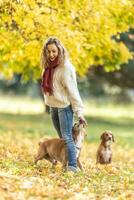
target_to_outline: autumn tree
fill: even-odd
[[[22,74],[27,81],[29,78],[38,79],[40,76],[41,71],[40,67],[40,54],[41,48],[45,39],[50,36],[57,36],[63,43],[68,51],[73,64],[75,65],[76,69],[80,75],[85,75],[90,65],[104,65],[105,70],[109,71],[120,68],[121,64],[127,63],[129,59],[132,59],[132,54],[127,47],[122,41],[118,42],[114,39],[120,37],[120,33],[128,31],[130,28],[134,27],[134,17],[133,0],[85,0],[81,1],[71,0],[47,0],[43,1],[39,0],[1,0],[0,3],[0,59],[0,72],[6,77],[11,78],[14,73]]]

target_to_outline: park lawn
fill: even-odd
[[[92,112],[86,113],[86,118],[88,122],[87,131],[88,135],[85,141],[81,154],[81,158],[84,168],[84,172],[80,172],[76,174],[68,173],[63,172],[59,163],[54,169],[51,168],[51,164],[47,161],[39,161],[37,166],[33,165],[34,155],[36,154],[38,146],[38,141],[43,137],[57,137],[56,133],[51,123],[50,116],[46,114],[28,114],[1,112],[0,115],[0,188],[0,199],[23,200],[27,199],[32,200],[48,199],[52,200],[57,199],[81,200],[104,199],[108,200],[117,199],[121,200],[126,199],[134,199],[134,195],[133,191],[134,185],[134,148],[133,150],[134,142],[133,138],[134,122],[134,115],[130,114],[115,116],[110,112],[105,112],[111,108],[104,106],[98,107],[98,109],[92,105]],[[95,159],[96,151],[100,141],[100,134],[105,130],[111,130],[114,134],[115,138],[115,142],[113,145],[113,161],[111,165],[105,166],[99,166],[99,170],[96,166]],[[115,113],[119,110],[117,107],[112,106],[111,110]],[[127,106],[122,106],[122,111],[127,110]],[[132,111],[128,105],[128,110]]]

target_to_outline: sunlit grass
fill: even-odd
[[[126,104],[124,103],[123,105],[123,103],[121,104],[109,102],[105,102],[105,100],[103,100],[100,102],[93,100],[89,101],[85,101],[85,114],[88,115],[93,116],[104,117],[121,118],[119,117],[127,118],[127,117],[131,119],[131,118],[134,119],[134,111],[133,113],[134,108],[134,104],[130,103]]]
[[[23,97],[11,95],[10,96],[8,95],[1,95],[0,100],[0,112],[6,113],[19,114],[37,114],[42,113],[44,109],[44,105],[42,100],[40,99],[33,98],[22,96]]]
[[[22,96],[18,96],[10,95],[12,96],[6,95],[1,95],[0,98],[0,112],[4,113],[21,114],[40,114],[44,112],[44,103],[42,100],[42,99]],[[117,118],[122,117],[127,118],[134,118],[134,111],[133,113],[134,108],[134,104],[120,104],[109,102],[104,102],[106,101],[102,99],[101,101],[90,100],[90,101],[85,100],[84,102],[85,108],[85,115],[88,116],[108,117]]]
[[[8,96],[1,96],[0,101],[0,113],[1,111],[0,119],[1,123],[0,124],[0,132],[5,131],[13,130],[14,131],[19,131],[25,134],[37,134],[42,136],[44,134],[56,136],[56,132],[51,122],[50,115],[45,114],[44,111],[45,110],[44,103],[41,99],[36,99],[24,97]],[[105,104],[104,102],[98,103],[95,101],[85,102],[85,112],[86,118],[88,122],[88,128],[87,126],[88,135],[87,140],[91,142],[98,142],[101,133],[106,130],[110,130],[114,133],[116,142],[120,145],[130,146],[134,145],[133,135],[134,123],[133,124],[134,118],[134,105],[130,104],[131,105],[124,105],[118,104],[120,105],[109,103]]]

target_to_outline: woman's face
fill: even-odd
[[[56,45],[54,44],[49,44],[47,47],[47,54],[48,58],[52,61],[56,60],[55,59],[58,55],[58,49]]]

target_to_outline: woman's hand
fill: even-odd
[[[79,123],[83,124],[87,126],[87,122],[85,118],[83,117],[85,116],[81,116],[77,119],[79,119]]]

